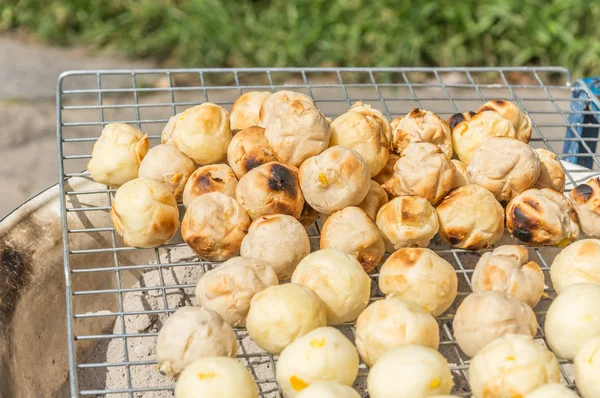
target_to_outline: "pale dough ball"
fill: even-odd
[[[290,398],[297,397],[299,393],[313,383],[324,381],[334,381],[349,386],[353,385],[358,373],[359,357],[355,346],[338,330],[331,327],[320,327],[297,339],[283,350],[276,365],[276,379],[285,397]]]
[[[273,114],[276,108],[283,104],[296,100],[303,101],[308,103],[314,105],[312,98],[305,94],[292,91],[284,90],[273,93],[264,100],[259,112],[259,126],[265,127]]]
[[[355,206],[361,203],[367,195],[370,187],[369,182],[370,178],[369,169],[363,158],[354,150],[340,146],[333,146],[322,153],[307,160],[301,165],[299,173],[300,185],[306,201],[316,210],[321,213],[330,214],[349,206]]]
[[[454,165],[456,169],[454,183],[452,188],[455,188],[467,185],[469,185],[469,178],[467,172],[467,165],[459,160],[455,159],[451,159],[451,161]]]
[[[370,296],[371,280],[360,264],[353,256],[336,249],[324,249],[312,253],[305,257],[298,265],[292,276],[291,281],[306,286],[315,292],[325,303],[327,311],[328,324],[333,325],[355,320],[358,316],[367,306]]]
[[[205,165],[215,163],[225,158],[228,146],[232,137],[230,126],[229,114],[223,107],[209,102],[189,108],[172,117],[162,133],[162,144],[172,143],[182,152],[199,165]]]
[[[187,306],[179,309],[168,317],[161,328],[157,338],[156,353],[158,366],[160,371],[170,377],[177,376],[184,368],[202,357],[219,356],[235,357],[238,349],[238,344],[236,336],[230,325],[224,322],[223,318],[217,313],[201,307],[193,307]]]
[[[400,158],[395,165],[394,179],[392,183],[395,196],[410,195],[420,196],[427,199],[432,205],[436,205],[452,188],[454,181],[456,171],[454,166],[448,157],[436,146],[429,143],[422,142],[418,143],[409,143],[402,153]]]
[[[600,284],[600,240],[596,239],[583,239],[575,242],[563,249],[555,258],[550,269],[550,274],[553,286],[557,293],[561,293],[566,287],[579,283],[589,283]]]
[[[450,368],[445,358],[437,351],[431,348],[415,345],[410,345],[394,349],[384,354],[370,370],[367,379],[367,387],[371,398],[423,398],[441,394],[449,394],[453,386],[453,380]]]
[[[117,189],[110,212],[110,217],[116,232],[123,237],[124,243],[128,246],[148,248],[162,245],[171,239],[179,227],[179,212],[175,198],[170,190],[164,185],[154,179],[146,178],[137,178],[126,183]]]
[[[327,318],[325,306],[319,297],[311,290],[304,286],[293,283],[271,286],[258,293],[252,298],[246,322],[246,327],[251,338],[257,345],[269,353],[274,355],[278,354],[286,347],[296,339],[317,328],[327,326]]]
[[[383,113],[377,109],[373,108],[368,104],[364,104],[360,101],[357,101],[351,108],[352,112],[357,112],[374,119],[380,125],[382,133],[386,140],[386,147],[390,147],[392,140],[392,128],[390,123]]]
[[[470,357],[475,356],[481,349],[494,340],[507,334],[522,334],[534,337],[537,330],[537,320],[531,307],[520,301],[515,297],[503,292],[487,291],[481,291],[469,295],[465,298],[458,308],[453,322],[454,336],[461,350]]]
[[[289,279],[300,261],[310,253],[310,242],[306,230],[299,221],[289,215],[279,214],[270,214],[258,218],[252,222],[247,234],[242,241],[240,254],[244,257],[257,258],[268,261],[275,271],[280,280]]]
[[[394,294],[382,300],[375,301],[362,312],[356,322],[355,343],[361,358],[371,368],[383,354],[395,348],[415,344],[436,349],[438,348],[440,339],[439,334],[439,328],[435,318],[419,305],[404,299]]]
[[[235,198],[246,210],[253,220],[267,214],[287,214],[297,219],[301,214],[304,204],[304,198],[299,184],[298,171],[295,167],[280,162],[272,162],[256,167],[244,175],[237,184],[235,192]]]
[[[571,360],[575,357],[580,347],[588,340],[593,337],[600,336],[600,299],[600,285],[587,283],[583,283],[570,286],[563,290],[551,304],[547,312],[544,327],[547,343],[554,353],[559,357]]]
[[[574,208],[578,215],[579,220],[582,232],[590,237],[600,238],[600,178],[596,177],[589,180],[584,184],[579,185],[570,191],[570,197]]]
[[[183,202],[186,208],[190,206],[191,202],[196,198],[204,194],[212,192],[220,192],[233,198],[235,195],[235,191],[238,181],[230,167],[225,164],[212,164],[214,165],[201,166],[192,173],[188,179],[183,192]]]
[[[247,368],[235,359],[227,357],[207,357],[199,360],[186,367],[177,381],[175,389],[175,398],[259,398],[259,390],[251,374]]]
[[[251,91],[243,94],[236,99],[232,106],[231,113],[231,130],[242,130],[254,126],[259,126],[260,120],[260,111],[262,106],[265,101],[272,93],[268,91]]]
[[[397,153],[401,153],[410,142],[427,142],[438,146],[450,159],[453,154],[451,131],[447,123],[441,119],[433,112],[417,108],[413,108],[406,116],[395,119],[391,124],[394,126],[392,147]]]
[[[135,128],[123,123],[112,123],[105,126],[100,137],[94,145],[92,150],[91,159],[87,165],[87,169],[94,181],[113,187],[118,187],[129,181],[138,177],[138,172],[140,164],[147,153],[149,146],[149,142],[146,134]]]
[[[518,138],[513,126],[509,120],[492,111],[483,111],[461,121],[454,126],[452,132],[452,136],[453,146],[455,153],[462,162],[469,165],[473,153],[480,144],[491,137],[499,137]]]
[[[550,188],[560,192],[563,192],[565,188],[565,183],[566,177],[564,169],[560,161],[554,153],[548,150],[539,148],[541,149],[535,149],[541,162],[541,171],[537,181],[536,182],[533,187],[537,189]]]
[[[524,398],[577,398],[579,397],[576,393],[565,386],[561,384],[557,383],[551,383],[542,386],[538,388],[524,396]]]
[[[330,123],[314,104],[305,101],[293,100],[293,101],[279,105],[274,111],[266,125],[264,133],[267,141],[280,161],[299,167],[305,160],[322,152],[329,146],[330,134]]]
[[[329,146],[333,146],[340,145],[354,150],[360,154],[364,159],[369,167],[371,177],[377,175],[383,168],[387,162],[389,154],[389,142],[376,119],[358,112],[354,112],[352,107],[351,109],[334,120],[331,125],[331,134]]]
[[[173,145],[162,144],[155,147],[151,148],[140,164],[139,171],[139,176],[144,177],[151,178],[161,182],[174,194],[176,200],[180,201],[182,197],[184,188],[191,174],[196,170],[196,164]]]
[[[430,241],[438,231],[439,227],[438,218],[435,210],[428,200],[424,198],[416,196],[400,196],[383,205],[377,214],[376,221],[378,227],[382,233],[386,246],[387,252],[393,252],[398,249],[405,247],[427,247]]]
[[[392,254],[381,267],[379,277],[379,287],[385,295],[394,294],[407,300],[411,300],[424,308],[434,316],[439,316],[448,309],[456,297],[458,288],[458,282],[455,270],[450,263],[443,259],[432,250],[424,248],[403,248]]]
[[[589,339],[585,342],[578,351],[574,359],[574,372],[576,385],[584,398],[595,398],[600,397],[600,336]]]
[[[508,231],[521,241],[531,246],[550,245],[558,245],[563,246],[579,238],[579,227],[577,222],[578,218],[569,199],[561,193],[547,188],[539,190],[531,188],[519,195],[509,202],[506,209],[506,224]]]
[[[271,162],[278,161],[264,135],[264,128],[255,126],[247,128],[238,132],[232,139],[228,147],[227,154],[227,160],[237,178],[240,178],[251,170],[261,165]]]
[[[511,102],[503,100],[493,100],[488,102],[478,109],[477,113],[488,111],[493,111],[510,121],[514,128],[518,139],[523,142],[528,143],[532,133],[532,123],[530,117],[524,113],[521,109]]]
[[[510,334],[500,338],[492,342],[479,351],[477,355],[470,362],[469,371],[471,390],[475,398],[498,398],[523,396],[546,384],[560,382],[560,372],[558,362],[555,356],[543,346],[535,342],[531,336]]]
[[[206,261],[223,261],[231,258],[239,254],[242,240],[246,234],[251,222],[250,218],[244,209],[232,198],[219,192],[211,192],[194,199],[187,209],[182,224],[181,232],[184,240],[197,255]]]
[[[483,291],[495,291],[504,292],[513,295],[533,308],[542,297],[544,289],[544,275],[538,264],[534,261],[529,261],[528,250],[521,246],[515,245],[505,245],[497,248],[492,252],[487,252],[483,254],[477,263],[471,280],[474,292]]]
[[[390,199],[394,198],[396,196],[393,189],[394,177],[395,165],[400,158],[401,157],[393,152],[390,152],[387,163],[381,171],[372,179],[381,185],[388,195]]]
[[[500,201],[509,201],[519,194],[532,187],[537,180],[541,170],[541,163],[537,154],[530,146],[516,139],[499,137],[501,138],[490,138],[483,142],[473,153],[467,168],[468,177],[470,182],[481,186],[489,190]]]
[[[360,398],[360,394],[353,388],[337,382],[328,381],[324,381],[311,384],[300,392],[297,396],[297,398]]]
[[[329,216],[321,229],[320,249],[332,248],[340,250],[351,255],[357,259],[367,273],[370,272],[379,264],[385,253],[385,247],[382,235],[374,221],[360,208],[350,206],[334,213]]]
[[[370,217],[375,221],[377,214],[378,210],[386,203],[388,202],[388,196],[386,192],[376,181],[370,180],[369,185],[369,190],[365,198],[358,206]]]
[[[451,246],[469,250],[480,250],[491,246],[500,239],[504,231],[504,210],[493,194],[486,189],[475,184],[471,184],[453,190],[440,204],[436,209],[438,216],[440,237]]]
[[[244,327],[250,306],[250,302],[254,295],[270,286],[278,285],[278,280],[274,271],[268,262],[259,259],[238,257],[234,257],[215,268],[206,272],[199,280],[195,292],[196,304],[218,313],[228,323],[234,327]]]

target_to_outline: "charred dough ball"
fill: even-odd
[[[596,239],[583,239],[575,242],[563,249],[555,258],[550,269],[550,273],[554,289],[560,294],[566,287],[579,283],[589,283],[600,284],[600,240]]]
[[[251,170],[261,165],[271,162],[277,161],[275,154],[265,138],[263,128],[254,126],[240,131],[232,138],[227,150],[227,160],[237,178],[240,178]]]
[[[300,217],[304,204],[304,200],[302,192],[300,188],[297,169],[289,165],[277,162],[272,162],[256,167],[241,178],[236,188],[235,195],[236,199],[246,210],[253,220],[263,215],[270,214],[286,214],[296,218]]]
[[[231,115],[231,130],[242,130],[254,126],[259,126],[260,120],[260,111],[262,106],[265,101],[272,93],[268,91],[251,91],[245,93],[238,97],[232,106]]]
[[[124,243],[128,246],[148,248],[162,245],[171,239],[179,227],[179,212],[175,198],[169,189],[158,181],[148,178],[137,178],[126,183],[117,190],[110,212],[110,217],[116,232],[123,237]]]
[[[371,218],[375,221],[377,214],[378,210],[386,203],[388,202],[388,196],[386,192],[376,181],[370,180],[369,185],[369,190],[365,198],[358,206]]]
[[[280,280],[289,279],[300,261],[310,253],[310,242],[306,231],[299,221],[290,216],[281,214],[272,214],[259,217],[253,221],[248,230],[248,234],[243,239],[240,252],[243,257],[259,258],[268,261],[275,271]]]
[[[182,236],[186,242],[198,256],[207,261],[223,261],[238,255],[240,251],[241,243],[249,228],[251,220],[246,212],[235,199],[219,192],[212,192],[201,196],[193,200],[186,211],[183,221],[181,230]]]
[[[155,147],[151,148],[140,164],[139,173],[139,177],[145,177],[152,178],[165,184],[174,195],[176,200],[180,201],[182,197],[184,188],[189,177],[195,170],[196,166],[194,162],[181,152],[173,145],[162,144]]]
[[[576,385],[584,398],[596,398],[600,396],[600,385],[598,382],[600,379],[600,336],[587,340],[578,351],[574,360],[574,372]]]
[[[138,130],[133,127],[123,123],[112,123],[105,126],[101,135],[94,145],[92,150],[91,159],[87,165],[87,169],[94,181],[113,187],[118,187],[131,180],[137,178],[140,164],[148,151],[149,143],[147,135]]]
[[[396,196],[393,190],[394,174],[395,169],[395,165],[400,158],[401,157],[393,152],[390,152],[387,163],[381,171],[372,179],[381,185],[388,195],[390,200]]]
[[[203,357],[218,356],[224,356],[235,357],[238,349],[237,337],[230,325],[224,322],[223,318],[217,313],[201,307],[186,306],[179,309],[168,318],[161,328],[157,338],[156,354],[159,370],[168,376],[176,376],[186,367],[195,361]]]
[[[541,162],[541,171],[537,181],[536,182],[533,187],[537,189],[550,188],[560,192],[563,192],[565,188],[565,182],[566,178],[564,169],[560,161],[554,153],[545,149],[535,149]]]
[[[467,165],[459,160],[455,159],[451,159],[451,161],[454,165],[456,169],[455,177],[454,181],[453,188],[469,185],[469,178],[467,172]]]
[[[396,119],[392,122],[395,127],[393,131],[393,140],[392,147],[397,153],[401,153],[410,142],[427,142],[438,146],[447,157],[451,158],[453,154],[451,134],[450,128],[446,122],[441,119],[433,112],[417,108],[413,108],[406,116]]]
[[[372,271],[379,263],[385,253],[385,247],[382,235],[374,221],[360,208],[351,206],[343,209],[332,214],[328,217],[321,230],[320,247],[322,249],[331,248],[340,250],[351,255],[357,259],[367,273]]]
[[[542,386],[527,394],[524,398],[578,398],[579,396],[574,392],[564,385],[557,383],[551,383]]]
[[[544,289],[544,275],[538,264],[534,261],[529,261],[528,250],[521,246],[515,245],[505,245],[497,248],[492,252],[487,252],[483,254],[477,263],[471,280],[474,291],[496,291],[508,293],[532,307],[536,305],[542,297]]]
[[[527,190],[510,201],[506,209],[507,227],[508,231],[521,241],[529,245],[537,246],[542,245],[565,245],[578,238],[579,234],[578,218],[569,199],[562,194],[551,189],[544,188],[540,190],[534,189]]]
[[[429,249],[421,248],[403,248],[392,254],[381,267],[379,277],[379,288],[385,295],[394,294],[401,298],[415,302],[436,317],[440,315],[448,309],[456,297],[458,288],[458,282],[455,270],[448,262]]]
[[[311,384],[300,392],[297,396],[297,398],[360,398],[360,394],[356,390],[349,386],[337,382],[329,381],[324,381]]]
[[[306,201],[316,210],[321,213],[330,214],[349,206],[356,206],[364,200],[368,193],[370,176],[368,167],[364,160],[356,151],[340,146],[335,146],[325,150],[322,154],[312,157],[303,163],[299,172],[300,185]]]
[[[292,91],[284,90],[273,93],[265,99],[260,109],[259,116],[259,126],[265,127],[276,109],[283,104],[285,104],[295,100],[303,101],[308,103],[314,105],[314,101],[308,95]]]
[[[600,238],[600,178],[596,177],[589,180],[584,184],[579,185],[570,191],[570,197],[574,208],[578,215],[579,220],[582,232],[588,236]]]
[[[235,195],[235,191],[238,181],[230,167],[224,164],[215,164],[201,167],[194,171],[188,179],[183,192],[183,202],[186,208],[190,206],[191,202],[196,198],[204,194],[212,192],[220,192],[233,198]]]
[[[196,299],[196,304],[218,313],[228,323],[234,327],[244,327],[250,306],[250,302],[254,295],[270,286],[278,285],[278,278],[269,263],[263,260],[250,258],[234,257],[221,265],[205,273],[199,280],[195,291]]]
[[[472,184],[454,189],[440,204],[436,209],[438,216],[440,237],[451,246],[469,250],[478,250],[486,248],[497,242],[501,237],[504,231],[504,210],[493,194],[486,189],[477,185]]]
[[[523,142],[528,143],[532,133],[532,123],[530,117],[524,113],[521,109],[511,102],[503,100],[494,100],[488,102],[478,109],[477,113],[488,111],[493,111],[510,121],[514,128],[518,139]]]

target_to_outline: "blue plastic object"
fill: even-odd
[[[570,126],[567,127],[566,138],[574,138],[575,140],[566,141],[563,149],[565,153],[573,154],[590,153],[596,153],[599,134],[600,114],[600,77],[592,77],[575,80],[570,109],[569,122]],[[578,164],[587,168],[593,168],[593,158],[590,156],[569,156],[564,159],[572,163]],[[584,127],[585,124],[590,124],[593,126]]]

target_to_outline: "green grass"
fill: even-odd
[[[483,0],[479,1],[385,0],[257,0],[253,1],[185,0],[0,0],[0,30],[27,29],[49,43],[65,45],[88,45],[120,51],[135,57],[151,57],[161,60],[173,60],[180,65],[200,67],[225,66],[433,66],[550,65],[567,66],[576,76],[600,74],[600,0]]]

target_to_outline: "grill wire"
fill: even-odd
[[[115,189],[79,183],[90,176],[85,169],[93,145],[105,125],[112,122],[129,123],[149,134],[151,145],[160,144],[160,132],[170,117],[188,107],[207,101],[214,102],[230,110],[232,103],[241,93],[253,90],[294,90],[310,95],[322,111],[332,119],[343,113],[356,101],[360,100],[380,110],[391,120],[417,107],[433,111],[445,119],[454,113],[475,110],[489,99],[511,100],[529,114],[533,122],[532,147],[552,150],[561,159],[574,155],[562,152],[565,142],[576,141],[583,150],[577,157],[593,159],[593,173],[600,171],[600,156],[592,151],[599,138],[581,138],[581,124],[569,122],[571,115],[600,115],[584,106],[572,107],[571,76],[566,69],[554,67],[538,68],[316,68],[124,70],[80,71],[67,72],[59,77],[57,88],[57,139],[67,303],[67,326],[70,367],[70,391],[72,396],[144,397],[172,396],[174,382],[165,378],[159,385],[136,383],[133,375],[142,367],[157,373],[155,360],[138,360],[132,341],[153,348],[160,323],[180,306],[193,303],[193,291],[196,279],[178,280],[172,276],[175,271],[186,269],[196,277],[216,265],[191,256],[181,238],[155,249],[127,248],[115,232],[108,215]],[[459,293],[453,306],[437,319],[440,329],[440,350],[450,363],[455,381],[454,394],[468,398],[468,358],[460,351],[452,334],[452,319],[458,305],[472,290],[470,276],[480,254],[448,247],[438,239],[432,242],[432,248],[455,267],[459,280]],[[244,329],[236,330],[241,349],[238,358],[249,367],[257,381],[262,397],[283,397],[275,382],[275,358],[252,345]],[[549,267],[558,248],[529,248],[530,259],[540,263],[549,286]],[[538,340],[544,344],[543,322],[546,310],[555,293],[546,288],[546,296],[535,309],[538,320]],[[590,178],[590,170],[575,166],[567,172],[567,189]],[[121,361],[94,360],[91,353],[117,343]],[[132,309],[125,304],[128,295],[153,294],[156,299],[142,308]],[[133,332],[126,327],[134,316],[147,316],[155,321],[147,330]],[[105,385],[104,374],[118,368],[125,382],[118,387]],[[564,384],[574,388],[571,364],[559,360]],[[309,231],[312,249],[318,248],[320,225],[314,224]],[[363,395],[367,369],[361,362],[356,386]],[[96,249],[83,249],[77,242],[83,235],[96,240]],[[377,271],[370,276],[374,281],[371,301],[384,297],[377,288]],[[144,271],[158,272],[156,283],[145,286]],[[354,325],[338,326],[350,339],[354,338]],[[103,256],[107,263],[88,265],[89,256]],[[184,298],[176,303],[169,299],[174,291]],[[596,100],[580,97],[576,101],[584,105]],[[123,260],[127,256],[138,256],[146,261]],[[505,234],[501,243],[517,243]],[[101,375],[85,379],[84,373]],[[73,228],[76,219],[84,228]],[[568,129],[574,138],[565,138]],[[598,123],[585,126],[599,128]]]

